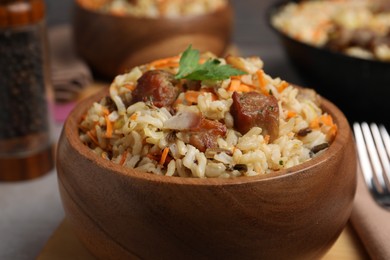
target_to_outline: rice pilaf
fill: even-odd
[[[129,168],[160,175],[203,178],[212,177],[226,178],[264,174],[294,166],[309,160],[327,149],[336,135],[337,128],[330,115],[322,112],[320,106],[321,99],[313,90],[298,88],[279,78],[273,78],[264,72],[262,59],[255,57],[244,58],[230,56],[218,59],[211,54],[202,54],[200,63],[213,58],[222,65],[228,64],[232,67],[245,71],[244,75],[232,76],[223,80],[206,80],[174,79],[179,70],[180,56],[155,61],[148,64],[136,67],[127,73],[117,76],[111,84],[108,96],[93,104],[80,122],[80,139],[98,155],[105,159]],[[150,89],[150,84],[157,84],[159,88]],[[163,103],[167,100],[172,100],[169,104]]]
[[[355,57],[366,59],[373,59],[381,61],[390,61],[390,2],[387,0],[318,0],[314,1],[309,1],[291,2],[283,6],[272,18],[272,24],[279,30],[289,36],[299,41],[318,47],[323,47]]]

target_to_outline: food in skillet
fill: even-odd
[[[387,0],[319,0],[317,1],[302,1],[298,3],[292,2],[282,7],[272,18],[272,22],[274,26],[287,35],[299,41],[319,47],[323,47],[352,56],[367,59],[372,59],[386,62],[390,61],[390,2]]]
[[[273,78],[264,72],[262,59],[255,57],[246,58],[230,56],[224,58],[217,58],[210,54],[200,55],[198,51],[189,47],[182,55],[156,61],[133,68],[130,72],[116,77],[110,87],[108,96],[97,102],[89,109],[80,123],[80,139],[98,155],[123,166],[161,175],[188,177],[220,177],[224,178],[264,174],[293,166],[308,160],[327,149],[337,132],[337,128],[330,115],[322,112],[320,107],[321,99],[313,90],[295,87],[279,78]]]

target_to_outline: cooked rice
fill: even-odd
[[[279,134],[273,142],[269,142],[269,136],[262,134],[263,130],[259,127],[253,127],[243,135],[234,129],[234,119],[229,111],[232,101],[232,92],[228,90],[231,79],[215,82],[203,82],[202,87],[213,88],[217,100],[213,100],[208,92],[198,97],[198,102],[194,104],[181,104],[176,106],[176,110],[187,109],[198,111],[207,119],[223,121],[227,127],[227,135],[218,138],[216,150],[202,152],[189,143],[185,132],[172,130],[164,127],[164,122],[173,117],[172,111],[164,107],[158,108],[149,103],[139,102],[126,106],[131,97],[132,90],[144,72],[155,69],[153,63],[133,68],[130,72],[116,77],[110,87],[110,98],[114,104],[110,104],[107,97],[93,104],[80,123],[80,139],[101,157],[126,167],[161,175],[203,178],[226,178],[264,174],[294,166],[309,160],[320,153],[314,154],[311,150],[318,145],[331,143],[336,133],[337,128],[330,116],[320,110],[317,95],[297,88],[279,78],[273,78],[263,72],[264,78],[259,80],[259,71],[263,71],[263,63],[259,58],[234,58],[230,60],[231,65],[252,73],[241,76],[241,80],[252,86],[259,92],[267,94],[271,93],[278,99],[279,113]],[[175,66],[162,68],[176,74],[178,68]],[[161,159],[164,149],[168,149],[169,160]],[[107,119],[112,127],[112,134],[107,133]],[[266,84],[263,89],[259,86],[262,79]],[[226,59],[218,59],[225,65]],[[178,61],[178,57],[172,59]]]

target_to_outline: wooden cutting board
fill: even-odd
[[[37,258],[37,260],[50,260],[54,259],[59,260],[91,260],[96,258],[86,249],[78,239],[67,221],[65,219],[55,231]],[[369,258],[355,232],[349,223],[329,252],[325,256],[322,260],[337,260],[341,259],[346,260],[358,260],[369,259]]]

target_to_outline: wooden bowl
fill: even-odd
[[[125,168],[99,157],[80,141],[78,131],[78,124],[82,116],[92,104],[106,94],[105,90],[79,104],[68,117],[59,141],[57,164],[60,193],[67,218],[82,242],[94,255],[102,259],[257,259],[317,259],[329,249],[342,231],[350,215],[356,187],[356,165],[355,148],[349,124],[343,114],[330,101],[324,100],[322,108],[332,116],[339,129],[334,141],[326,152],[309,161],[297,166],[267,175],[252,177],[239,177],[232,179],[201,179],[161,176]]]
[[[225,52],[230,42],[232,31],[233,15],[232,8],[230,4],[213,12],[202,15],[173,18],[143,18],[131,16],[116,16],[85,8],[76,1],[74,11],[73,26],[75,47],[80,56],[98,73],[105,77],[112,78],[134,66],[152,61],[157,59],[175,55],[179,52],[185,50],[189,44],[202,52],[210,51],[219,56]]]

